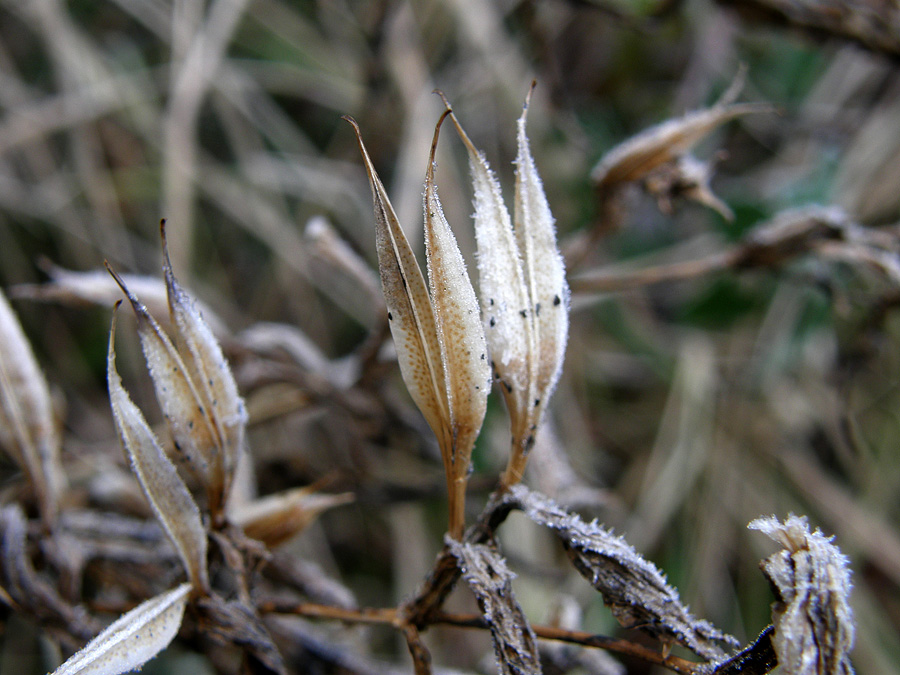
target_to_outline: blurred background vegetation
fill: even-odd
[[[900,210],[900,88],[896,57],[843,38],[737,14],[740,2],[448,0],[314,1],[260,0],[5,0],[0,8],[0,275],[55,391],[65,435],[64,459],[78,504],[122,510],[123,496],[109,487],[113,476],[129,481],[104,390],[110,303],[98,305],[29,299],[54,269],[97,270],[105,258],[120,271],[159,276],[158,219],[166,217],[175,272],[227,325],[226,345],[251,412],[251,445],[261,494],[315,482],[357,493],[356,504],[332,511],[286,547],[348,585],[363,604],[390,605],[411,594],[439,551],[444,517],[443,475],[436,446],[407,396],[384,341],[385,319],[377,283],[370,193],[345,113],[355,117],[412,242],[421,247],[421,192],[431,133],[443,106],[432,90],[443,89],[472,138],[511,188],[516,120],[531,79],[537,79],[528,129],[573,278],[592,272],[702,258],[724,248],[783,211],[812,204],[839,205],[850,220],[883,233],[893,261]],[[900,370],[899,275],[803,252],[769,269],[735,269],[617,292],[575,293],[566,366],[552,409],[553,425],[535,451],[527,482],[609,525],[665,570],[693,611],[747,642],[768,623],[771,594],[756,565],[774,547],[744,526],[757,515],[805,513],[851,557],[858,631],[854,662],[859,673],[900,672]],[[715,159],[714,191],[736,214],[732,222],[702,205],[677,200],[668,214],[637,188],[625,196],[616,228],[604,222],[589,172],[606,151],[649,126],[716,101],[745,63],[748,71],[740,100],[772,103],[777,111],[729,122],[699,145],[698,157]],[[575,613],[584,629],[612,634],[618,629],[597,595],[563,563],[563,554],[544,533],[514,516],[502,530],[523,608],[536,623]],[[407,669],[405,649],[391,632],[299,622],[296,661],[329,673],[328,648],[361,656]],[[470,195],[463,147],[449,132],[441,141],[437,179],[447,214],[473,271]],[[474,515],[505,462],[507,421],[501,404],[493,400],[478,451],[469,502]],[[0,671],[8,673],[48,668],[34,624],[1,607]],[[488,638],[475,632],[431,629],[425,637],[439,665],[491,671]],[[151,419],[159,419],[128,323],[120,331],[120,371]],[[144,672],[203,672],[207,665],[177,646]],[[21,479],[4,459],[2,489]],[[84,594],[102,596],[102,574]],[[472,606],[460,591],[456,607]]]

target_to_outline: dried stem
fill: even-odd
[[[428,663],[418,658],[428,654],[419,638],[419,628],[403,621],[396,608],[374,608],[352,609],[325,606],[312,603],[285,603],[269,599],[258,606],[259,614],[289,614],[310,618],[329,619],[352,623],[391,625],[401,630],[407,639],[416,667],[416,674],[430,672],[430,657]],[[631,641],[599,635],[583,631],[569,630],[552,626],[532,625],[535,635],[540,638],[602,649],[634,657],[685,675],[696,675],[709,666],[647,648]],[[766,663],[769,669],[775,665],[764,657],[765,645],[762,639],[725,663],[729,669],[715,672],[728,673],[746,672],[751,673],[766,673],[759,664]],[[486,630],[490,627],[480,614],[458,614],[436,611],[429,615],[428,623]],[[738,663],[746,664],[757,663],[753,670],[740,671]]]

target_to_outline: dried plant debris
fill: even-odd
[[[121,617],[58,668],[52,675],[116,675],[138,669],[168,646],[180,628],[191,587],[186,583],[143,603]]]
[[[777,600],[773,605],[773,646],[783,672],[793,675],[847,675],[854,672],[849,657],[854,641],[855,629],[848,598],[851,588],[849,561],[832,542],[834,538],[826,537],[818,529],[811,533],[806,518],[789,515],[782,524],[776,517],[761,518],[753,521],[747,526],[762,532],[785,548],[762,561],[761,566],[776,594]]]
[[[668,585],[662,572],[638,553],[629,543],[594,522],[588,524],[575,514],[569,513],[545,496],[528,490],[522,486],[514,486],[506,499],[522,510],[531,520],[556,532],[577,569],[603,595],[604,601],[622,626],[641,630],[664,642],[678,643],[710,661],[722,659],[726,654],[715,642],[721,642],[733,647],[740,646],[734,638],[723,633],[706,621],[695,619],[681,602],[677,591]]]
[[[13,504],[0,509],[0,578],[2,582],[2,590],[11,601],[14,608],[37,617],[48,625],[61,624],[69,634],[78,638],[87,639],[99,629],[94,619],[87,614],[83,608],[70,606],[60,595],[56,588],[36,572],[28,553],[27,522],[20,506]]]
[[[568,333],[569,290],[562,257],[557,246],[555,225],[531,151],[526,132],[529,93],[517,129],[516,181],[513,220],[504,204],[499,183],[482,152],[475,147],[456,118],[451,116],[468,151],[474,196],[474,214],[482,313],[494,375],[506,400],[511,417],[512,453],[503,480],[506,485],[520,481],[542,417],[561,373]]]
[[[115,424],[134,472],[156,516],[163,526],[178,551],[193,585],[199,590],[206,591],[209,587],[206,558],[207,538],[198,507],[176,469],[163,450],[139,409],[133,402],[124,388],[115,366],[115,352],[114,347],[116,322],[114,316],[110,337],[108,356],[108,381],[109,393]]]
[[[495,549],[483,544],[461,543],[448,537],[446,542],[452,555],[456,558],[463,577],[475,595],[484,619],[490,628],[499,672],[504,675],[535,674],[541,671],[535,635],[514,596],[511,585],[513,575],[506,566],[506,562]]]
[[[438,439],[447,479],[450,505],[450,532],[458,539],[462,534],[465,485],[468,477],[471,452],[483,421],[490,381],[486,344],[475,295],[455,239],[443,214],[434,182],[434,155],[442,118],[435,130],[425,181],[425,237],[429,281],[427,286],[416,259],[362,141],[358,127],[352,120],[372,189],[376,226],[376,248],[389,321],[404,382]]]
[[[712,672],[716,675],[752,675],[768,673],[778,665],[778,661],[772,646],[773,627],[770,625],[758,636],[756,640],[746,647],[726,660],[716,664],[715,668]]]
[[[275,645],[269,632],[253,609],[238,601],[227,601],[217,595],[211,595],[197,600],[196,606],[199,611],[198,621],[201,627],[211,636],[221,640],[226,643],[241,646],[269,671],[281,674],[288,673],[283,658]]]
[[[55,517],[59,498],[65,483],[60,461],[61,440],[56,427],[49,388],[19,323],[2,292],[0,292],[0,445],[22,469],[27,477],[45,523],[51,523]]]

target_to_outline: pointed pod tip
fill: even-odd
[[[527,93],[523,107],[523,113],[527,110],[530,104],[531,98],[534,91],[537,85],[537,79],[532,79]]]
[[[356,120],[352,116],[348,115],[341,115],[341,119],[348,122],[354,129],[358,137],[360,134],[360,129],[358,124]]]
[[[120,275],[116,272],[108,261],[109,260],[104,259],[104,265],[108,272],[123,292],[133,303],[137,300],[132,298],[134,297],[128,288]]]
[[[437,88],[432,92],[440,97],[445,106],[447,110],[452,112],[452,107],[447,97],[443,91]]]
[[[439,138],[440,129],[445,119],[452,114],[452,110],[449,108],[443,112],[436,124],[432,143],[429,158],[429,163],[426,175],[426,182],[430,184],[433,180],[436,150]]]
[[[147,310],[127,286],[122,278],[112,267],[107,260],[104,260],[104,265],[117,284],[130,302],[136,315],[140,319],[149,315]]]
[[[166,277],[167,287],[171,286],[174,281],[174,274],[172,267],[168,248],[166,232],[166,219],[160,219],[160,233],[163,256],[163,270]]]

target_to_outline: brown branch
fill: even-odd
[[[406,603],[402,608],[405,621],[421,629],[429,624],[432,613],[438,611],[460,576],[457,561],[445,546],[439,554],[433,568],[412,600]],[[484,543],[492,539],[497,528],[505,519],[514,506],[505,500],[506,492],[499,489],[491,495],[477,522],[466,531],[462,541],[469,543]]]
[[[260,614],[274,613],[296,615],[311,618],[338,620],[342,622],[390,625],[400,629],[406,638],[415,664],[417,675],[430,672],[430,657],[419,637],[419,631],[413,624],[404,623],[396,608],[373,608],[349,609],[325,606],[312,603],[287,603],[275,600],[262,602],[258,607]],[[532,629],[538,638],[565,642],[586,647],[598,648],[634,657],[653,664],[663,666],[683,675],[698,675],[708,664],[698,663],[650,649],[628,640],[609,637],[582,631],[568,630],[551,626],[532,625]],[[480,614],[450,614],[438,610],[429,614],[429,623],[485,630],[490,628]],[[742,672],[729,670],[722,673]],[[764,672],[755,669],[754,673]]]
[[[372,608],[350,609],[307,603],[296,603],[268,600],[259,604],[259,614],[285,614],[355,623],[390,625],[404,632],[418,675],[430,674],[430,656],[419,638],[419,629],[410,623],[405,622],[401,613],[395,608]],[[550,626],[532,625],[533,632],[538,638],[597,648],[633,657],[648,663],[662,666],[682,675],[697,675],[709,668],[709,664],[695,662],[648,648],[628,640]],[[773,655],[768,640],[771,629],[767,629],[755,643],[721,665],[715,672],[719,675],[735,675],[740,672],[749,675],[762,675],[775,666]],[[453,614],[435,610],[428,614],[429,625],[439,624],[485,630],[490,627],[480,614]]]
[[[410,653],[413,660],[415,675],[432,675],[431,660],[431,656],[427,649],[422,642],[417,628],[409,623],[402,627]]]
[[[570,630],[549,626],[532,625],[533,632],[538,638],[565,642],[582,646],[598,648],[634,657],[653,664],[663,666],[683,675],[696,675],[706,668],[707,664],[693,662],[679,657],[664,654],[627,640],[598,635],[587,632]],[[433,615],[433,622],[465,628],[486,629],[488,625],[480,614],[451,614],[440,612]]]
[[[390,625],[397,627],[403,625],[396,608],[344,608],[313,603],[303,603],[289,602],[274,599],[261,602],[256,606],[260,614],[288,614],[315,618],[335,620],[351,623],[378,624]]]

